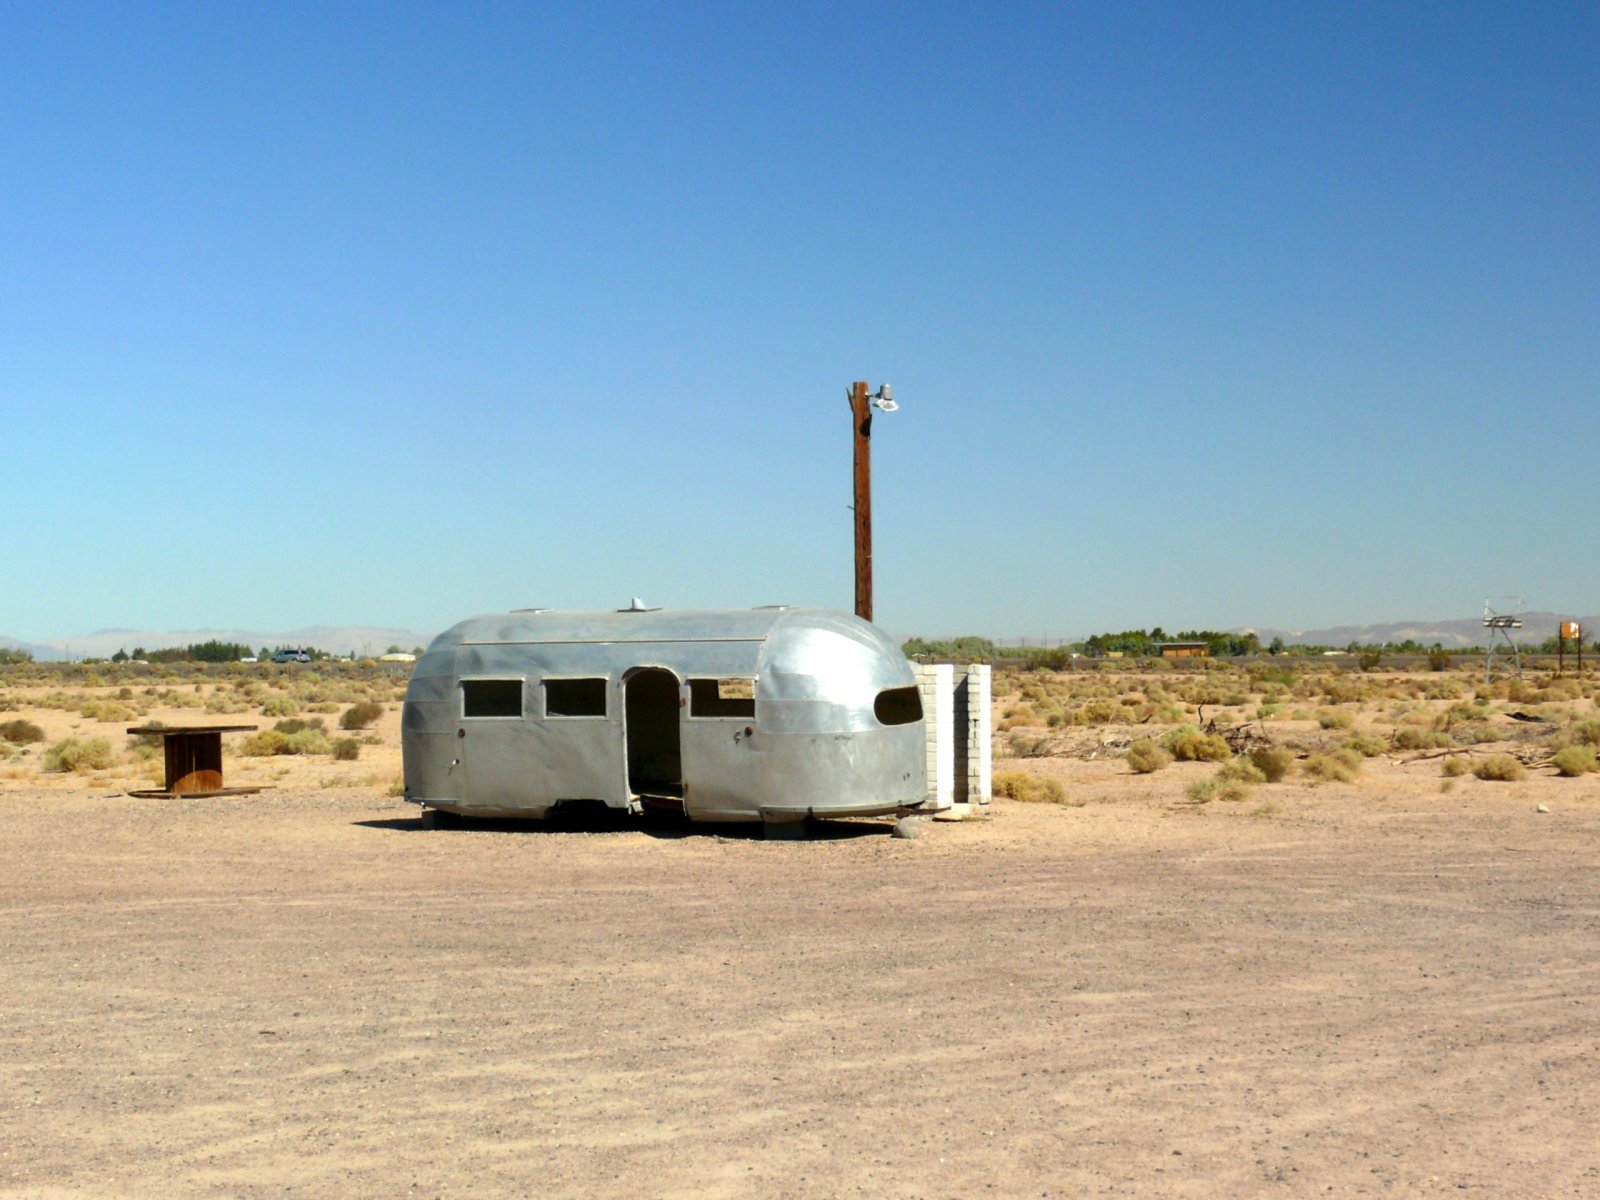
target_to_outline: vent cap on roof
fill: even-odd
[[[535,614],[546,613],[552,611],[549,607],[530,607],[528,608],[519,608],[510,611],[521,614]]]
[[[631,599],[630,605],[628,608],[616,610],[620,612],[647,612],[660,611],[660,606],[647,605],[641,598],[636,596]]]

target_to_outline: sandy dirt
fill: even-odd
[[[0,790],[0,1196],[1453,1196],[1600,1197],[1600,876],[1600,777],[1493,784],[1467,778],[1442,795],[1436,770],[1377,761],[1358,784],[1269,785],[1239,804],[1185,805],[1182,787],[1209,769],[1185,763],[1137,780],[1116,763],[1060,764],[1071,806],[995,803],[992,820],[934,825],[913,841],[890,838],[887,823],[838,823],[804,844],[709,832],[433,830],[380,787],[294,790],[211,800],[133,800],[110,788]]]

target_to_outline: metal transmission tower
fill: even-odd
[[[1522,672],[1519,649],[1510,632],[1523,627],[1522,610],[1524,602],[1521,597],[1490,597],[1485,600],[1482,624],[1489,632],[1489,641],[1486,659],[1486,683],[1493,683],[1498,673],[1521,680]],[[1513,601],[1509,612],[1496,611],[1491,602],[1496,599]]]

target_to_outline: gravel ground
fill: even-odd
[[[811,842],[767,843],[735,831],[432,830],[378,788],[277,792],[218,800],[140,801],[102,791],[0,791],[0,1196],[1411,1196],[1600,1196],[1600,889],[1596,869],[1600,779],[1469,786],[1445,797],[1380,772],[1359,786],[1263,788],[1273,802],[1186,807],[1178,768],[1114,793],[1111,780],[1083,780],[1080,807],[996,805],[990,821],[935,825],[913,841],[891,838],[889,823],[834,824]]]

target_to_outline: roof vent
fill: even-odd
[[[529,608],[519,608],[510,611],[521,614],[538,614],[553,611],[546,607],[531,607]]]
[[[785,610],[794,606],[786,604],[768,604],[762,605],[754,606],[752,611],[779,610]]]
[[[631,599],[630,605],[628,608],[616,610],[620,612],[647,612],[660,611],[660,606],[647,605],[641,598],[636,596]]]

